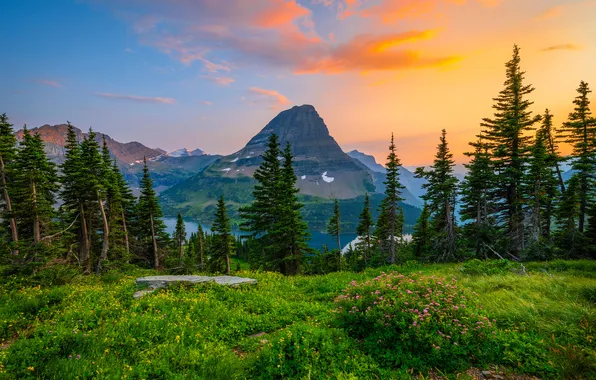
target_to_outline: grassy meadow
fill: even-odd
[[[26,279],[10,276],[4,277],[0,289],[0,379],[245,379],[332,379],[471,378],[470,369],[498,371],[506,378],[596,378],[596,263],[589,261],[556,261],[548,263],[525,263],[525,271],[517,264],[500,262],[488,263],[474,261],[464,264],[426,265],[415,263],[367,270],[363,273],[340,272],[322,276],[286,276],[240,270],[236,275],[258,279],[258,285],[235,288],[214,285],[174,286],[134,300],[135,277],[156,273],[151,271],[109,272],[101,277],[81,277],[67,267]],[[421,318],[422,329],[414,330],[397,322],[373,328],[375,334],[396,340],[392,350],[380,350],[384,343],[370,344],[369,332],[353,333],[365,314],[349,315],[355,322],[350,326],[347,313],[338,312],[338,295],[347,295],[366,281],[367,287],[375,287],[383,272],[412,276],[427,285],[450,281],[467,308],[460,318],[462,324],[478,320],[492,321],[490,333],[477,333],[465,344],[454,342],[446,347],[444,326],[451,329],[449,313],[461,312],[455,306],[436,317]],[[419,355],[400,343],[393,331],[417,331]],[[414,280],[403,285],[401,281],[392,289],[398,294],[404,285],[408,294],[419,294]],[[482,352],[474,352],[470,347],[482,347]],[[439,368],[435,363],[450,363]],[[400,303],[398,295],[391,304]],[[342,296],[342,302],[352,302]]]

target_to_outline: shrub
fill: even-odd
[[[465,274],[474,276],[477,275],[501,275],[509,273],[521,267],[516,264],[506,259],[500,260],[488,260],[482,261],[477,259],[473,259],[462,264],[460,270]]]
[[[418,274],[403,275],[395,272],[390,274],[383,274],[371,280],[361,283],[352,282],[335,301],[338,325],[347,330],[350,336],[363,341],[364,349],[385,366],[414,368],[420,371],[431,366],[451,371],[468,367],[470,362],[483,363],[494,361],[499,346],[495,339],[494,321],[482,315],[481,307],[467,297],[454,278],[448,281],[434,276],[425,276]]]
[[[310,325],[303,323],[297,323],[281,331],[266,344],[256,361],[253,370],[253,377],[266,379],[277,378],[299,379],[306,378],[340,378],[349,374],[356,374],[362,378],[383,378],[381,371],[374,361],[357,350],[355,342],[347,336],[342,330],[325,328]]]

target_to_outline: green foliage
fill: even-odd
[[[485,276],[501,275],[513,272],[511,271],[521,269],[520,265],[505,259],[501,260],[486,260],[482,261],[477,259],[472,259],[462,264],[460,269],[462,273],[469,275],[476,276],[484,275]]]
[[[235,243],[234,238],[231,232],[230,222],[227,213],[224,199],[222,195],[218,201],[216,215],[214,223],[212,227],[213,235],[213,245],[210,253],[209,262],[209,266],[213,272],[218,272],[230,274],[230,257],[234,254],[235,248]]]

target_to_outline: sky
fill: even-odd
[[[85,130],[90,127],[123,142],[134,141],[171,151],[183,147],[221,154],[234,153],[281,111],[295,105],[312,104],[325,121],[331,133],[346,152],[354,148],[373,155],[384,163],[391,132],[395,135],[398,154],[405,166],[431,164],[442,128],[447,130],[449,144],[457,162],[464,162],[468,144],[480,130],[481,118],[492,116],[492,100],[503,87],[505,62],[510,59],[514,43],[519,45],[527,81],[537,89],[531,95],[534,111],[541,114],[548,107],[555,116],[555,125],[565,121],[580,81],[596,84],[596,0],[53,0],[0,1],[0,112],[6,112],[15,127],[70,123]]]

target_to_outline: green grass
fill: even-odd
[[[125,274],[113,272],[101,277],[73,278],[74,284],[26,287],[23,279],[7,278],[0,287],[0,374],[0,379],[32,378],[65,379],[76,378],[145,379],[324,378],[351,379],[383,378],[408,378],[418,374],[418,369],[385,367],[368,354],[359,341],[338,326],[334,310],[334,298],[353,280],[360,281],[376,277],[381,271],[418,272],[450,278],[455,276],[470,295],[476,292],[484,314],[496,320],[503,352],[501,362],[510,372],[534,374],[542,378],[596,378],[595,303],[596,282],[593,262],[527,263],[528,276],[507,271],[489,275],[463,273],[460,265],[428,265],[410,264],[406,266],[368,270],[364,273],[336,273],[324,276],[284,277],[278,274],[241,271],[237,275],[258,279],[258,285],[233,289],[214,285],[170,287],[137,300],[133,299],[135,277],[152,273],[147,271]],[[263,331],[265,335],[250,337]]]

